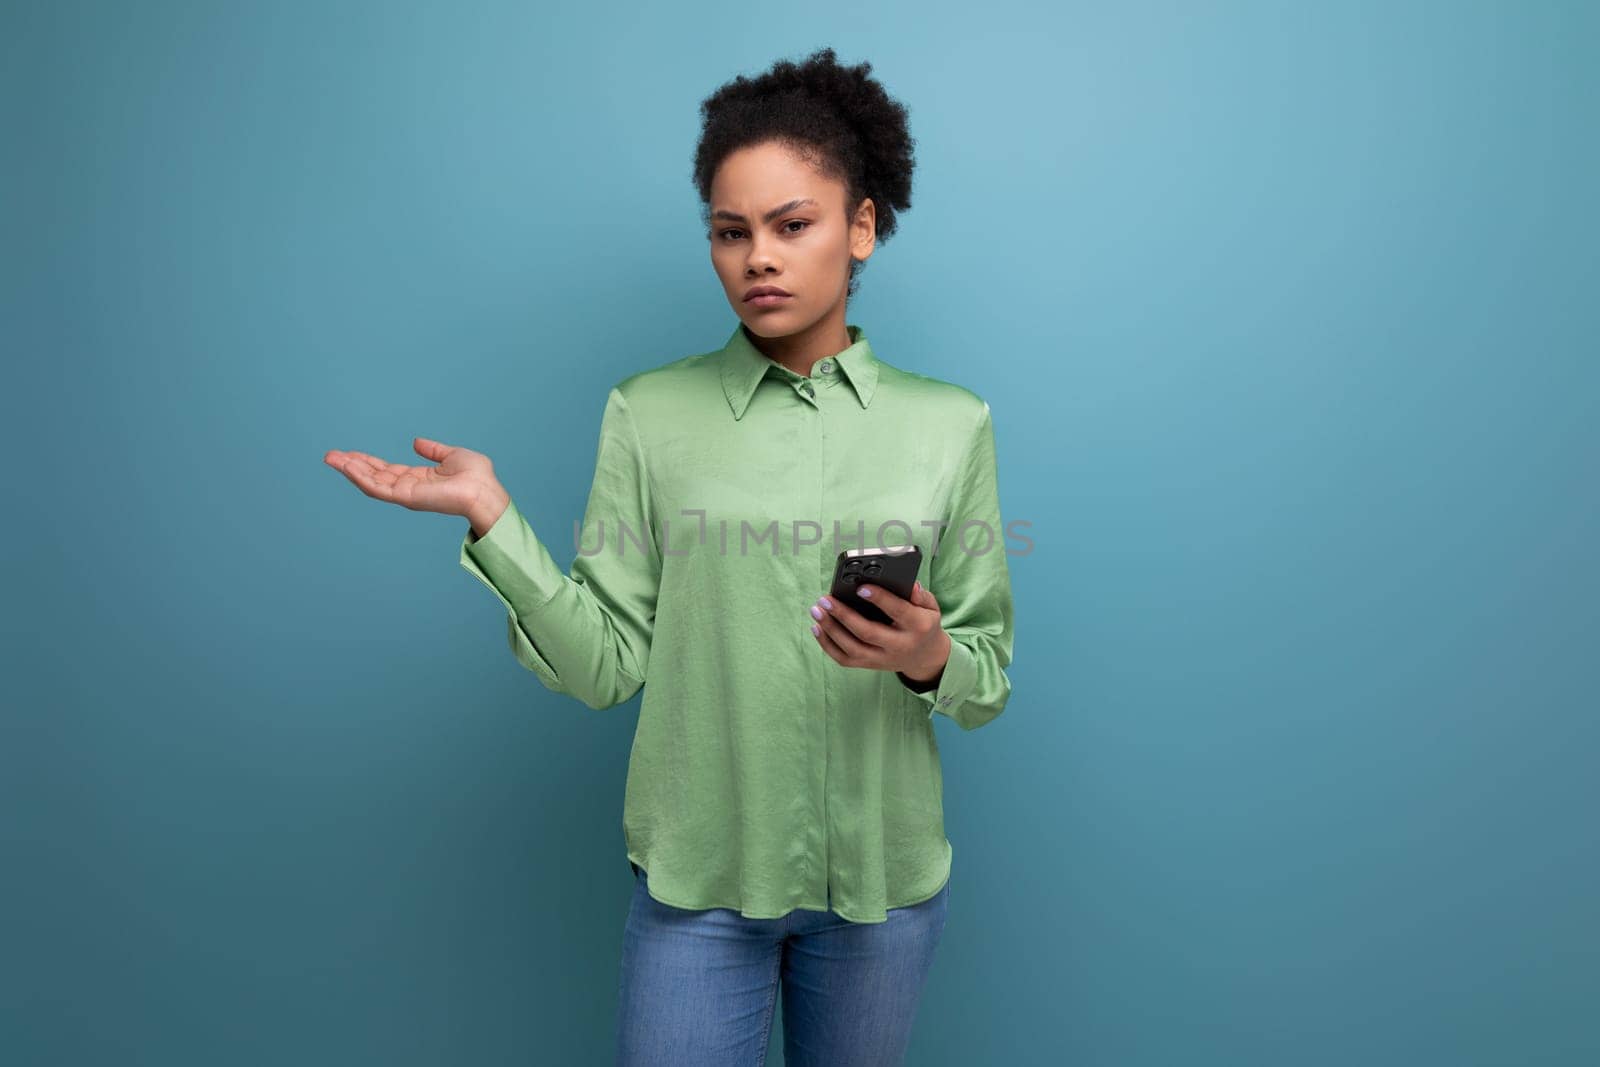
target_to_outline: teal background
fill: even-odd
[[[851,313],[887,361],[973,387],[995,411],[1005,517],[1032,522],[1033,553],[1012,558],[1018,625],[1011,706],[981,732],[938,721],[954,860],[950,921],[921,1009],[909,1063],[1109,1065],[1583,1065],[1600,1059],[1600,848],[1597,844],[1597,226],[1600,6],[1584,3],[670,5],[43,3],[7,3],[0,28],[7,459],[5,709],[0,728],[0,1058],[11,1064],[608,1064],[629,877],[619,817],[638,698],[602,714],[546,692],[510,656],[500,607],[456,562],[465,521],[373,502],[320,461],[330,447],[409,461],[413,434],[483,450],[559,557],[570,561],[607,387],[632,371],[720,345],[736,321],[711,271],[689,175],[701,99],[724,80],[830,43],[909,104],[919,160],[913,207],[870,263]]]

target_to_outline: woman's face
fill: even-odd
[[[838,317],[841,327],[851,258],[866,260],[874,249],[875,209],[869,198],[851,221],[845,215],[847,191],[843,183],[823,176],[806,161],[774,142],[732,152],[717,169],[710,188],[710,248],[712,262],[732,307],[752,333],[770,338],[800,333],[830,317]],[[775,286],[790,295],[766,305],[746,299],[747,291],[756,286]]]

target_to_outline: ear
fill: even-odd
[[[876,209],[874,203],[870,197],[863,200],[852,222],[850,232],[850,251],[852,258],[863,261],[867,260],[874,251],[876,231]]]

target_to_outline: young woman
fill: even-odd
[[[844,68],[826,48],[801,63],[780,61],[757,78],[736,77],[706,99],[694,171],[715,273],[739,321],[726,345],[632,374],[609,390],[577,557],[565,574],[479,452],[417,437],[415,450],[435,465],[403,467],[358,452],[330,451],[325,459],[372,498],[468,519],[459,559],[506,607],[511,651],[547,687],[601,710],[644,692],[626,780],[623,831],[636,888],[625,927],[616,1049],[619,1064],[761,1064],[781,988],[787,1065],[900,1063],[926,975],[945,923],[952,849],[944,833],[935,711],[971,731],[1001,714],[1010,694],[1012,603],[999,509],[990,407],[971,390],[885,363],[845,313],[859,270],[909,205],[913,157],[906,112],[861,65]],[[889,620],[876,621],[827,595],[841,550],[915,543],[923,554],[909,599],[869,583],[859,589]]]

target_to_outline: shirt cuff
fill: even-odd
[[[514,614],[526,615],[549,603],[569,580],[512,501],[481,538],[474,541],[470,527],[463,538],[460,550],[460,564],[496,593]]]
[[[951,717],[972,692],[977,682],[977,665],[974,653],[957,637],[951,634],[949,655],[943,670],[938,687],[924,692],[909,691],[927,706],[927,716],[931,720],[935,710]]]

